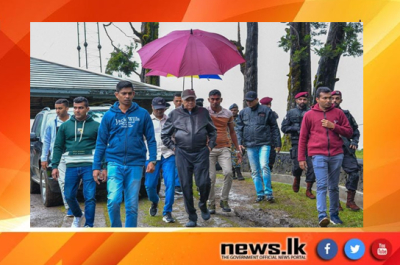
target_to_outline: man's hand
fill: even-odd
[[[242,157],[241,152],[236,152],[237,162],[239,165],[242,161]]]
[[[155,170],[155,165],[151,162],[149,163],[148,164],[146,169],[146,173],[153,173]]]
[[[357,146],[355,145],[350,145],[349,148],[356,150],[357,148]]]
[[[58,180],[59,176],[59,170],[57,169],[53,169],[52,172],[52,177],[54,180]]]
[[[246,148],[242,145],[239,145],[240,152],[243,153],[245,149]]]
[[[209,150],[210,153],[212,149],[208,146],[207,146]]]
[[[307,165],[306,161],[299,161],[299,165],[301,169],[307,171]]]
[[[281,147],[276,147],[275,149],[277,153],[280,153],[281,149]]]
[[[322,119],[321,122],[323,127],[330,129],[334,129],[335,128],[335,124],[329,121],[330,120]]]
[[[105,169],[100,172],[100,170],[93,170],[93,178],[95,182],[99,185],[100,185],[100,181],[102,182],[106,182],[107,180],[107,169],[106,171]]]
[[[41,161],[41,165],[42,169],[46,170],[48,166],[48,162],[47,161],[43,161],[42,163]]]

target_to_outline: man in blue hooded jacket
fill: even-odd
[[[121,81],[117,84],[115,95],[118,100],[104,116],[100,124],[96,146],[93,167],[93,178],[98,183],[107,181],[108,200],[107,204],[111,227],[122,227],[120,215],[120,205],[122,202],[122,195],[124,192],[124,197],[126,213],[125,227],[137,227],[138,205],[139,193],[143,169],[146,161],[146,146],[143,139],[146,138],[149,151],[149,162],[145,172],[152,173],[155,168],[157,152],[156,142],[153,124],[149,113],[132,100],[135,94],[132,83],[128,81]],[[107,168],[100,172],[104,156],[107,164]]]

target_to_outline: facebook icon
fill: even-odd
[[[321,241],[320,241],[317,246],[317,252],[320,258],[326,260],[330,260],[334,258],[337,254],[338,250],[338,246],[337,246],[336,242],[331,239],[325,239]]]

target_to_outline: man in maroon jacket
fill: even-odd
[[[343,158],[343,151],[342,147],[343,143],[341,136],[347,137],[351,137],[352,133],[352,129],[346,117],[343,112],[332,105],[331,98],[331,90],[326,87],[319,87],[316,92],[316,97],[317,103],[304,115],[301,127],[299,139],[298,156],[299,165],[303,170],[307,170],[306,155],[306,150],[308,150],[308,155],[312,157],[312,160],[317,183],[317,197],[316,195],[319,224],[322,227],[326,227],[330,222],[333,224],[343,224],[338,214],[339,194],[338,184],[339,180],[340,170]],[[327,217],[326,210],[326,197],[327,189],[329,189],[330,210],[330,216],[331,220]]]

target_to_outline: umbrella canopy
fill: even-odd
[[[221,35],[200,30],[183,30],[179,31],[174,31],[163,37],[153,41],[141,48],[138,52],[141,58],[143,68],[157,70],[162,72],[171,74],[177,77],[200,75],[222,75],[237,64],[244,63],[245,61],[236,48],[230,41]]]
[[[155,70],[151,70],[145,75],[148,76],[156,76],[171,77],[175,77],[174,75],[167,73],[165,73],[161,71]],[[184,76],[187,77],[191,77],[201,79],[215,79],[222,80],[222,78],[218,75],[193,75],[191,76]]]

